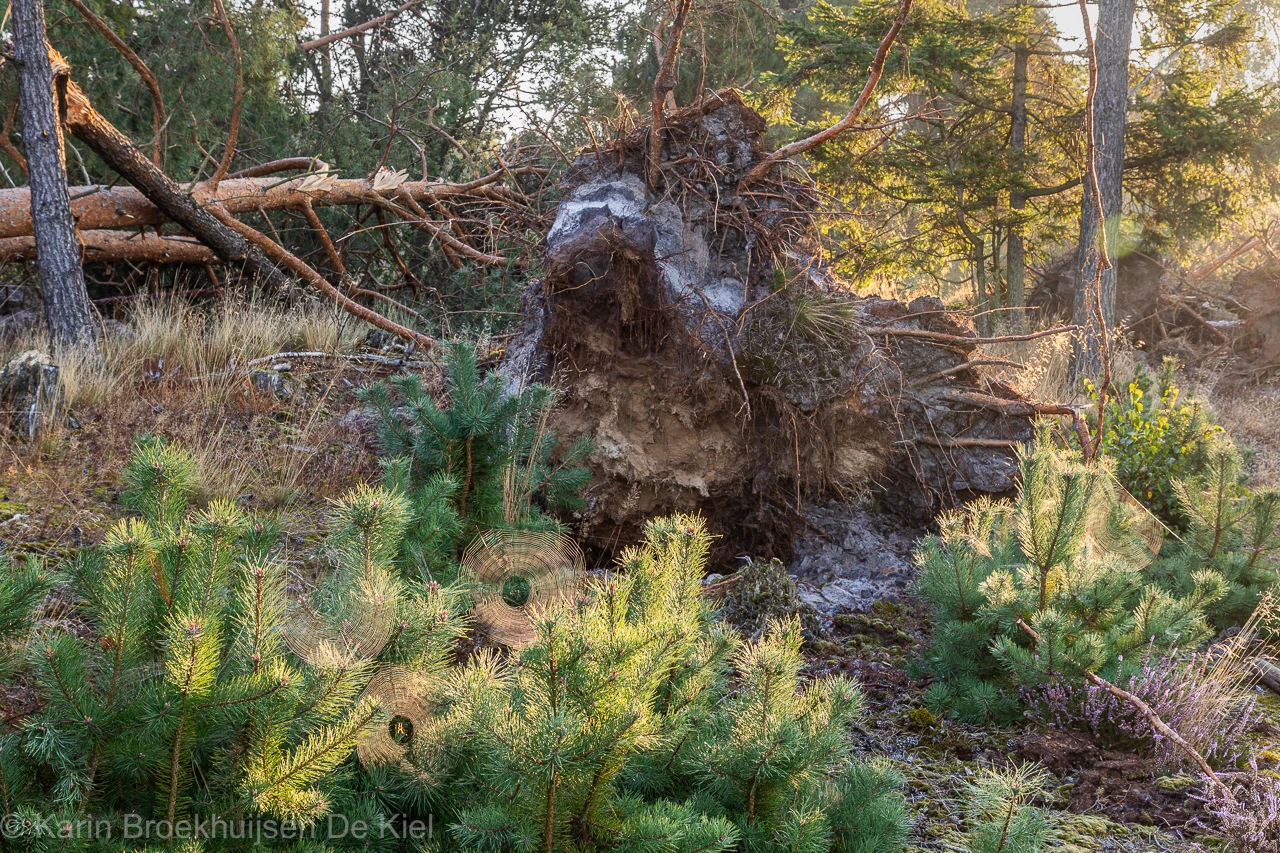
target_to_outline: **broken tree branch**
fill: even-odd
[[[250,178],[262,177],[277,174],[281,172],[298,170],[303,171],[328,171],[328,165],[318,157],[292,157],[271,161],[242,169],[227,175],[227,179]]]
[[[139,76],[150,95],[153,115],[152,159],[158,167],[163,167],[164,153],[163,139],[167,122],[167,117],[162,95],[157,79],[146,64],[136,52],[100,18],[95,14],[80,0],[68,0],[71,4],[91,26],[103,36],[126,60]]]
[[[778,163],[806,152],[829,141],[855,126],[860,116],[869,102],[882,75],[889,52],[909,15],[913,0],[902,0],[898,14],[888,31],[879,44],[863,89],[845,117],[835,124],[815,134],[784,146],[769,154],[743,177],[738,185],[740,190],[762,178]]]
[[[674,0],[675,10],[664,48],[658,73],[655,77],[652,96],[649,144],[648,179],[651,187],[656,187],[661,171],[662,132],[666,104],[676,85],[676,69],[682,36],[686,25],[688,13],[692,5],[692,0]]]
[[[391,22],[402,13],[419,4],[424,0],[408,0],[398,7],[388,12],[367,21],[339,31],[323,35],[317,38],[298,44],[297,50],[304,53],[359,34]]]
[[[252,227],[240,222],[219,207],[213,205],[209,212],[221,223],[241,236],[262,253],[276,260],[312,285],[326,297],[349,313],[385,331],[418,344],[429,350],[435,346],[434,339],[403,326],[366,307],[355,302],[343,294],[306,263],[280,245]]]
[[[242,266],[249,274],[268,287],[285,290],[289,282],[266,256],[237,233],[225,227],[135,147],[132,142],[98,113],[77,85],[68,78],[63,96],[62,114],[67,129],[90,148],[111,168],[127,180],[169,219],[180,225],[226,263]],[[66,66],[65,60],[58,56],[57,60]]]

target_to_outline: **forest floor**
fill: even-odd
[[[376,420],[360,401],[359,391],[395,368],[337,359],[267,358],[279,352],[320,350],[400,357],[385,341],[356,335],[324,311],[301,322],[280,317],[178,318],[178,333],[156,331],[176,318],[155,317],[124,332],[111,345],[111,376],[72,376],[70,426],[30,443],[0,438],[0,544],[12,554],[31,553],[57,561],[98,540],[119,516],[118,474],[137,436],[153,433],[181,441],[199,460],[207,499],[222,498],[285,516],[291,551],[302,556],[323,533],[327,503],[357,483],[380,479],[373,437]],[[1011,729],[971,727],[937,717],[921,704],[925,685],[908,675],[909,664],[928,638],[926,607],[911,595],[911,546],[923,531],[864,503],[811,507],[812,534],[801,538],[790,572],[799,578],[800,600],[817,608],[824,637],[807,645],[810,675],[845,673],[863,684],[869,708],[856,735],[861,752],[893,761],[904,773],[915,823],[911,839],[916,850],[962,851],[964,783],[981,768],[1016,761],[1041,761],[1053,775],[1054,785],[1041,802],[1055,815],[1055,851],[1188,851],[1220,849],[1198,799],[1201,792],[1190,776],[1165,770],[1138,754],[1101,750],[1084,734],[1056,731],[1035,720]],[[1189,377],[1233,435],[1256,452],[1251,466],[1259,482],[1280,483],[1280,393],[1266,389],[1227,389],[1206,375]],[[1056,367],[1052,353],[1019,353],[1030,364],[1019,383],[1033,393],[1051,391]],[[7,720],[24,713],[23,692],[0,691],[0,712]],[[1280,726],[1280,697],[1264,698],[1271,721]],[[250,338],[235,326],[249,321],[272,329]],[[19,341],[0,350],[1,359],[26,345]]]

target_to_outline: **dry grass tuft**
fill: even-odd
[[[224,497],[258,509],[286,509],[298,516],[317,517],[325,502],[360,481],[377,478],[376,456],[366,434],[341,421],[347,412],[360,406],[355,391],[379,375],[346,362],[296,363],[285,379],[287,393],[261,386],[244,366],[252,359],[287,350],[340,352],[353,350],[368,328],[324,303],[308,303],[289,309],[254,300],[195,307],[174,299],[140,305],[124,326],[108,333],[100,365],[73,353],[59,357],[70,412],[81,427],[55,431],[33,444],[0,438],[0,535],[24,550],[53,553],[97,539],[116,513],[114,494],[118,473],[139,434],[154,433],[183,443],[199,460],[205,499]],[[38,334],[7,343],[0,357],[46,345]]]
[[[222,302],[210,307],[194,306],[181,300],[167,299],[141,303],[126,322],[127,331],[109,332],[104,342],[104,359],[99,366],[80,354],[68,353],[59,358],[70,408],[100,406],[140,378],[181,374],[215,394],[222,389],[227,368],[280,351],[293,349],[335,352],[350,350],[367,328],[327,302],[309,301],[290,309],[258,299]],[[49,350],[44,329],[13,341],[0,358],[29,349]]]

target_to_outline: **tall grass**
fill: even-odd
[[[103,343],[103,358],[99,361],[74,351],[60,353],[58,358],[68,404],[74,409],[100,407],[139,381],[158,381],[179,376],[215,394],[226,385],[231,370],[251,360],[285,350],[337,352],[353,348],[366,327],[326,302],[310,301],[288,308],[262,300],[225,301],[209,306],[195,306],[181,300],[167,299],[141,303],[128,317],[124,328],[109,332]],[[0,358],[29,349],[48,349],[47,334],[41,329],[4,345]]]

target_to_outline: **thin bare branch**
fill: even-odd
[[[212,6],[232,52],[234,73],[232,99],[232,104],[226,140],[221,158],[215,171],[209,182],[214,188],[228,172],[236,151],[242,111],[244,90],[243,79],[243,58],[239,42],[231,23],[222,0],[211,0]]]
[[[892,25],[879,44],[865,85],[849,112],[837,123],[804,139],[793,142],[771,153],[745,175],[740,182],[740,187],[745,187],[765,176],[773,167],[782,161],[804,153],[855,127],[860,116],[869,102],[882,75],[888,55],[911,11],[913,0],[902,0],[899,12]]]
[[[408,0],[397,8],[360,24],[301,43],[296,47],[299,51],[306,52],[320,48],[337,41],[348,38],[389,23],[405,11],[419,4],[425,0]]]

